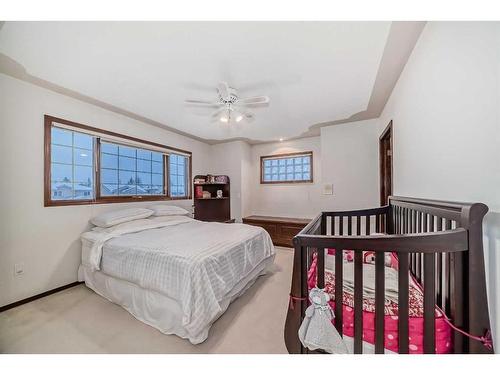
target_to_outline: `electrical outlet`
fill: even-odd
[[[24,263],[22,262],[20,263],[16,263],[14,266],[14,272],[15,276],[19,276],[23,274],[24,274]]]

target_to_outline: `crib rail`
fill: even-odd
[[[308,353],[298,340],[297,331],[303,318],[307,303],[308,287],[307,272],[315,253],[317,264],[317,286],[323,289],[325,285],[325,249],[335,249],[335,326],[342,335],[343,321],[342,299],[343,293],[343,251],[354,250],[354,353],[363,353],[363,250],[375,251],[375,353],[384,353],[385,327],[385,253],[396,253],[398,260],[398,353],[409,353],[409,279],[408,270],[423,288],[424,300],[424,339],[423,348],[425,353],[435,353],[435,306],[439,307],[460,327],[479,335],[489,328],[489,321],[484,280],[484,270],[481,233],[481,221],[488,208],[481,204],[464,204],[396,197],[390,197],[388,206],[364,210],[327,212],[320,214],[294,238],[295,252],[291,294],[298,301],[294,309],[289,309],[285,329],[285,342],[290,353]],[[453,345],[455,353],[485,353],[489,351],[479,343],[473,342],[456,333]],[[474,278],[469,278],[471,267],[475,273]],[[382,232],[389,234],[382,236],[373,235]],[[470,317],[480,320],[473,323]]]

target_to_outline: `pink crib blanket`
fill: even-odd
[[[422,289],[410,276],[409,289],[409,348],[410,354],[423,354],[424,319],[423,314],[423,294]],[[384,345],[386,349],[398,353],[398,303],[385,299],[385,316]],[[436,354],[443,354],[450,353],[452,349],[451,329],[445,320],[447,318],[436,308],[435,313],[435,332]],[[363,341],[375,345],[375,299],[363,296]],[[354,338],[354,297],[352,293],[344,289],[342,298],[343,322],[343,334]],[[325,270],[325,290],[330,296],[330,306],[335,310],[335,276],[333,271]],[[317,261],[315,257],[308,272],[308,285],[310,289],[316,286],[317,274]]]

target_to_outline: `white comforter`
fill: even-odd
[[[207,338],[199,335],[223,312],[219,303],[223,300],[235,285],[266,259],[274,256],[275,251],[269,234],[261,228],[242,224],[226,224],[201,222],[185,217],[160,217],[160,218],[138,220],[106,230],[87,232],[81,237],[94,242],[89,254],[82,255],[82,263],[93,270],[100,270],[108,275],[135,283],[146,289],[151,289],[162,293],[178,302],[183,313],[182,324],[189,334],[190,342],[197,343]]]

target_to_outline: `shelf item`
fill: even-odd
[[[195,191],[194,208],[194,218],[198,220],[209,221],[226,222],[231,219],[230,212],[230,181],[228,176],[214,175],[196,175],[193,180],[193,190]],[[219,189],[222,193],[222,197],[217,197],[217,192]],[[201,196],[199,193],[201,190]]]
[[[198,185],[195,184],[194,189],[195,194],[195,198],[202,198],[203,196],[203,190],[202,186]]]
[[[229,197],[224,197],[220,198],[216,197],[211,197],[209,198],[194,198],[197,200],[222,200],[229,199]]]
[[[194,183],[194,186],[198,186],[215,185],[225,185],[229,184],[229,182],[223,183],[214,182],[212,183],[204,182],[206,183]]]

